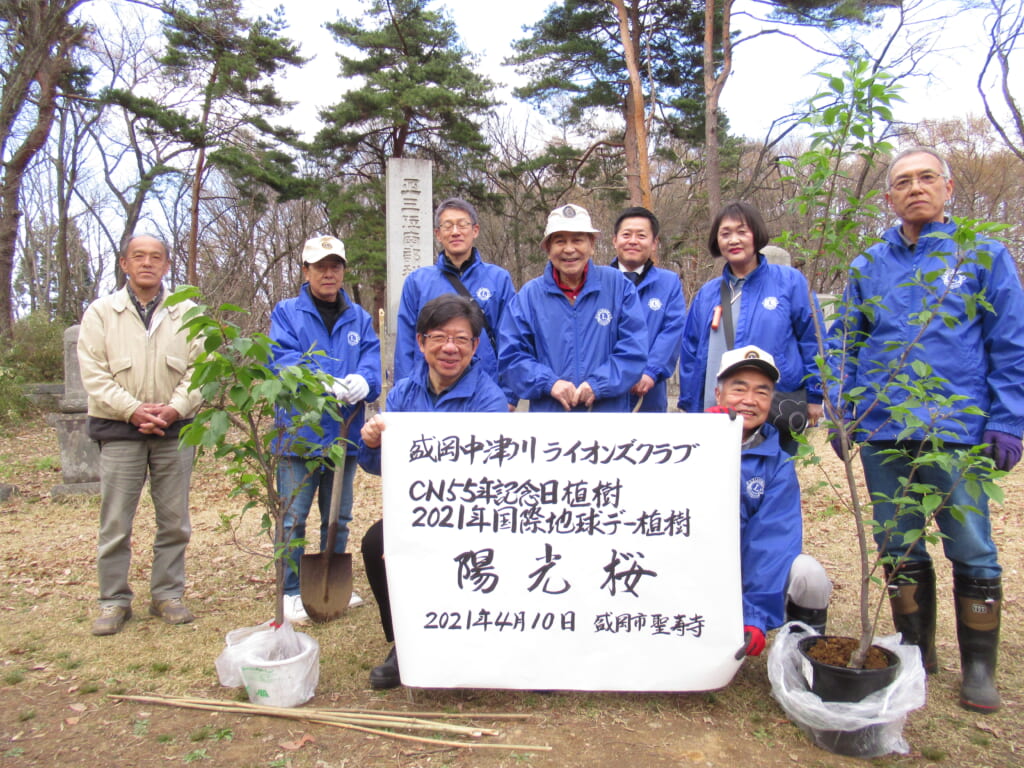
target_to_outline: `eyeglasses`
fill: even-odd
[[[915,176],[903,176],[898,178],[891,183],[891,188],[896,191],[903,192],[911,189],[915,181],[919,183],[922,187],[930,186],[945,178],[942,174],[937,173],[933,171],[925,171]]]
[[[439,231],[449,233],[456,228],[460,231],[470,231],[474,225],[471,220],[461,220],[456,222],[446,221],[438,226]]]
[[[460,335],[455,336],[451,336],[441,333],[428,333],[421,336],[426,346],[434,348],[438,348],[443,346],[448,343],[453,343],[461,350],[466,350],[470,349],[474,341],[472,337]]]

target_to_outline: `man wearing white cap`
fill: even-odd
[[[570,204],[557,208],[549,215],[542,245],[550,259],[543,275],[525,284],[511,302],[501,324],[499,366],[505,373],[508,384],[519,397],[530,401],[530,411],[560,411],[589,410],[607,412],[628,412],[630,388],[642,377],[648,349],[646,325],[634,286],[612,268],[593,264],[597,229],[592,226],[589,213],[582,207]]]
[[[327,236],[308,239],[301,255],[304,280],[297,297],[279,302],[272,311],[270,336],[275,345],[274,365],[278,368],[299,364],[335,377],[331,392],[342,403],[341,416],[346,419],[364,401],[376,400],[380,392],[380,345],[368,313],[350,300],[342,287],[347,263],[344,246],[337,238]],[[321,518],[321,550],[326,537],[334,469],[322,465],[310,471],[305,464],[313,453],[305,450],[311,443],[326,447],[342,437],[353,447],[357,445],[364,417],[361,410],[354,415],[346,435],[340,435],[340,423],[326,413],[321,421],[319,434],[308,426],[298,430],[297,441],[276,440],[274,450],[282,453],[277,470],[278,493],[291,502],[283,520],[286,540],[306,537],[306,521],[316,492]],[[335,552],[344,552],[347,544],[357,458],[353,449],[346,457]],[[296,546],[288,552],[294,566],[286,569],[284,615],[295,624],[309,620],[300,600],[298,567],[304,548]],[[294,418],[295,414],[279,414],[285,420]],[[353,605],[363,601],[354,593]]]
[[[781,449],[777,430],[766,422],[779,372],[771,355],[758,347],[751,345],[727,351],[722,357],[715,390],[717,406],[708,410],[715,412],[733,412],[743,419],[740,503],[740,533],[744,626],[747,655],[756,656],[765,648],[765,633],[791,620],[799,620],[824,633],[832,586],[822,566],[812,557],[802,553],[802,522],[799,485],[791,457]]]

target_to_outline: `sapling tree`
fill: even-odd
[[[296,453],[308,455],[307,470],[311,473],[322,465],[343,466],[346,448],[344,439],[327,447],[299,436],[305,426],[322,436],[321,420],[325,413],[340,421],[340,402],[329,391],[334,379],[309,365],[274,366],[274,343],[265,333],[246,334],[229,318],[245,311],[233,305],[222,305],[215,311],[201,304],[199,289],[184,285],[166,299],[169,305],[192,299],[197,305],[187,312],[183,326],[191,338],[201,335],[205,345],[194,367],[191,386],[202,393],[206,404],[192,423],[182,430],[182,440],[197,450],[228,461],[227,473],[234,481],[233,495],[245,499],[241,514],[221,516],[224,524],[232,527],[248,510],[262,511],[261,532],[272,538],[275,573],[275,626],[282,625],[285,568],[295,564],[289,550],[307,543],[299,537],[286,542],[284,519],[293,498],[278,494],[276,475],[281,451],[274,446],[283,443]],[[279,419],[280,413],[297,414],[293,419]],[[307,354],[312,357],[322,353],[312,349]]]
[[[937,279],[943,274],[968,276],[991,265],[989,253],[977,243],[995,232],[996,226],[958,219],[956,231],[934,253],[944,265],[938,273],[917,271],[910,281],[920,299],[919,307],[887,308],[879,296],[861,295],[849,289],[841,301],[823,302],[833,327],[816,327],[819,346],[818,365],[827,395],[824,403],[826,422],[844,470],[841,480],[824,472],[824,480],[841,506],[853,516],[859,556],[859,643],[849,666],[862,668],[877,628],[890,581],[918,542],[938,543],[941,537],[935,526],[936,515],[945,509],[959,520],[980,510],[972,505],[951,504],[950,491],[924,481],[925,468],[936,468],[961,479],[970,496],[977,501],[983,492],[997,501],[1002,497],[995,481],[1001,474],[980,446],[965,446],[948,424],[962,424],[961,418],[983,416],[979,408],[955,392],[949,381],[919,355],[927,331],[937,323],[952,328],[992,309],[983,293],[972,295],[959,290],[963,281]],[[893,149],[882,137],[892,119],[891,106],[899,95],[884,73],[871,73],[866,63],[852,59],[841,76],[823,75],[826,87],[810,101],[805,123],[811,128],[811,147],[792,163],[792,178],[801,188],[793,203],[806,218],[814,238],[802,239],[790,233],[783,237],[787,245],[810,259],[823,259],[846,273],[850,260],[862,256],[877,239],[866,233],[879,219],[878,192],[860,183]],[[901,458],[911,468],[895,494],[864,499],[858,491],[854,462],[861,444],[883,431],[899,435],[882,453],[887,460]],[[873,362],[866,328],[880,312],[905,311],[909,325],[908,342],[888,348],[885,362]],[[847,374],[854,365],[877,366],[872,387],[849,387]],[[903,534],[898,547],[887,547],[903,515],[913,515],[920,526]],[[883,524],[875,521],[874,510],[877,504],[892,504],[896,517]],[[821,464],[811,444],[804,438],[798,454],[805,463]],[[884,410],[885,416],[880,427],[877,418]],[[869,534],[879,546],[874,550]]]

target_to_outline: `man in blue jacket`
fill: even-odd
[[[802,521],[799,484],[791,457],[780,447],[778,431],[767,422],[775,386],[780,376],[772,355],[753,345],[727,351],[722,357],[715,392],[717,406],[708,410],[716,412],[733,412],[743,419],[740,503],[740,535],[744,628],[747,655],[756,656],[764,649],[766,632],[792,620],[802,621],[819,632],[824,633],[832,586],[822,566],[812,557],[802,553]]]
[[[648,339],[647,362],[640,379],[631,387],[629,405],[632,411],[641,399],[639,412],[667,412],[666,381],[673,373],[678,360],[686,314],[686,305],[679,278],[674,272],[657,267],[654,262],[659,248],[659,221],[651,211],[642,207],[633,207],[623,211],[615,222],[613,244],[617,255],[611,266],[618,269],[636,288],[641,306],[645,315]]]
[[[941,435],[946,453],[983,445],[998,469],[1009,470],[1020,460],[1024,421],[1024,299],[1014,261],[1003,244],[979,237],[973,248],[959,253],[949,239],[958,228],[944,213],[954,188],[948,164],[933,148],[915,147],[899,153],[889,166],[887,200],[902,223],[885,232],[881,241],[853,261],[841,311],[830,341],[830,361],[840,380],[833,397],[865,388],[855,404],[845,403],[846,418],[860,418],[855,435],[871,497],[893,499],[903,495],[907,479],[937,487],[947,500],[936,516],[946,555],[951,561],[962,671],[960,702],[964,708],[984,713],[996,711],[1000,705],[995,679],[1001,603],[1001,570],[991,532],[986,495],[973,496],[961,480],[936,466],[914,464],[926,435]],[[890,590],[894,623],[906,642],[919,645],[927,672],[939,669],[935,649],[935,572],[923,539],[918,539],[892,578]],[[908,398],[907,386],[898,384],[898,374],[918,380],[925,365],[943,383],[940,395],[959,398],[944,409],[911,407],[919,428],[893,416]],[[895,522],[894,532],[875,536],[880,552],[898,557],[909,551],[903,535],[915,535],[927,522],[918,514],[898,514],[895,504],[877,500],[872,510],[877,523]]]
[[[473,359],[480,347],[485,318],[478,306],[468,298],[447,294],[427,302],[419,314],[416,329],[420,355],[412,374],[397,382],[387,395],[387,412],[507,412],[507,401],[503,393],[485,371],[479,359]],[[362,541],[362,553],[367,577],[378,604],[382,628],[387,642],[394,643],[394,635],[384,556],[383,523],[378,521],[369,528]],[[387,415],[375,415],[362,427],[359,463],[368,472],[379,475],[381,471],[381,443]],[[369,680],[373,689],[389,689],[401,684],[397,651],[393,646],[384,662],[371,670]]]
[[[417,344],[416,323],[422,307],[430,300],[443,294],[455,293],[469,298],[478,304],[484,313],[485,323],[478,354],[485,372],[502,387],[495,345],[504,310],[515,293],[511,277],[504,268],[484,261],[474,244],[480,233],[476,208],[464,200],[450,197],[439,204],[434,215],[434,234],[442,249],[438,255],[436,264],[414,270],[404,279],[397,319],[393,375],[396,382],[414,373],[421,357]],[[506,388],[510,410],[514,410],[517,400],[511,390]]]
[[[543,275],[525,284],[510,303],[501,325],[499,362],[508,384],[517,397],[529,400],[531,411],[573,411],[628,412],[630,390],[643,375],[648,349],[646,326],[634,286],[613,268],[593,264],[597,231],[592,225],[588,211],[572,204],[559,207],[549,215],[542,245],[550,259]]]
[[[342,287],[347,263],[343,242],[330,236],[308,239],[302,253],[302,270],[305,281],[296,297],[279,302],[272,311],[270,336],[274,343],[274,366],[278,369],[299,364],[335,377],[330,393],[342,403],[341,416],[347,419],[363,401],[374,401],[380,393],[380,345],[367,311],[351,301]],[[278,494],[290,502],[283,521],[286,540],[305,538],[306,520],[316,493],[321,517],[321,550],[326,538],[334,469],[323,464],[310,471],[305,464],[311,455],[319,455],[320,449],[308,450],[310,444],[327,447],[340,438],[347,439],[351,448],[343,467],[344,479],[335,551],[345,552],[353,499],[353,483],[357,465],[356,447],[362,423],[361,409],[352,419],[347,435],[340,435],[340,423],[326,413],[321,422],[321,434],[306,426],[298,431],[298,443],[279,437],[273,448],[281,454],[277,471]],[[295,566],[286,569],[284,615],[295,624],[309,620],[300,597],[299,565],[304,547],[293,547],[288,553]],[[297,415],[281,413],[278,418],[289,421]],[[352,605],[362,602],[354,593]]]

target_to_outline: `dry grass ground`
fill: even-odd
[[[61,481],[56,437],[40,416],[36,423],[0,434],[0,483],[15,484],[21,492],[0,505],[0,762],[3,766],[198,765],[314,768],[369,767],[626,766],[855,766],[864,761],[837,757],[812,746],[771,698],[764,657],[748,660],[727,689],[711,694],[611,694],[460,690],[370,691],[366,673],[387,653],[368,588],[357,562],[356,587],[368,602],[333,623],[308,629],[321,643],[321,678],[312,706],[479,713],[479,723],[502,729],[502,742],[551,746],[551,752],[434,749],[327,727],[115,701],[110,694],[184,695],[235,700],[241,691],[218,687],[214,664],[228,630],[265,621],[270,616],[271,576],[260,560],[239,551],[219,525],[220,515],[235,509],[222,468],[203,461],[194,477],[192,501],[194,532],[189,551],[189,603],[198,617],[194,624],[171,628],[146,615],[153,510],[145,497],[137,519],[132,572],[136,617],[114,638],[94,638],[88,631],[96,609],[95,544],[98,498],[52,501],[49,489]],[[1005,569],[1005,600],[999,679],[1005,707],[987,719],[956,707],[958,668],[948,565],[939,559],[941,672],[929,680],[928,705],[910,716],[905,732],[912,754],[875,759],[876,766],[951,766],[1000,768],[1024,764],[1024,682],[1020,617],[1024,472],[1023,468],[1006,480],[1007,502],[994,510],[993,522]],[[805,497],[805,549],[823,560],[836,584],[831,628],[839,632],[854,630],[855,570],[849,519],[829,513],[830,495],[819,490]],[[379,516],[379,480],[359,474],[353,542]],[[487,721],[486,712],[527,713],[530,719],[511,723]],[[825,471],[839,472],[830,454],[825,457]]]

